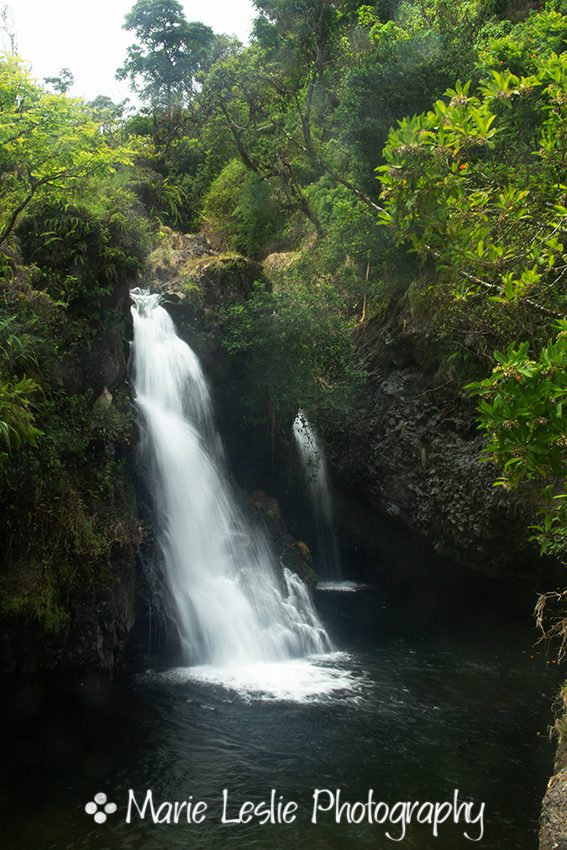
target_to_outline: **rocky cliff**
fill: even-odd
[[[364,391],[356,400],[339,435],[329,439],[329,449],[335,475],[344,487],[358,492],[380,512],[390,515],[413,531],[428,538],[439,553],[487,572],[519,574],[534,567],[538,553],[528,542],[529,506],[516,496],[492,485],[497,473],[489,464],[481,463],[482,437],[476,430],[473,404],[465,396],[458,381],[438,377],[420,358],[421,339],[405,325],[403,318],[399,315],[371,320],[357,331],[357,344],[361,367],[367,371],[368,378]]]
[[[71,315],[65,308],[30,287],[23,278],[17,292],[13,284],[4,292],[4,298],[18,298],[18,308],[30,312],[34,323],[41,322],[42,341],[49,365],[35,419],[43,434],[34,447],[15,454],[4,470],[10,501],[4,505],[2,533],[0,635],[0,672],[30,672],[53,668],[113,670],[124,648],[134,620],[136,574],[135,561],[140,536],[132,464],[135,429],[127,382],[125,327],[129,309],[128,282],[122,281],[103,297],[99,310],[84,318]]]
[[[555,727],[558,743],[553,775],[549,782],[547,790],[543,800],[540,827],[540,850],[566,850],[567,846],[567,695],[564,688],[561,693],[561,713]]]

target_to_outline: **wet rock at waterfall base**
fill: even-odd
[[[296,539],[288,532],[278,501],[261,490],[257,490],[245,497],[245,503],[253,517],[263,525],[275,549],[282,567],[286,567],[298,575],[310,589],[314,590],[317,584],[318,577],[312,565],[311,551],[305,542]]]

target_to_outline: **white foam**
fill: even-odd
[[[362,590],[369,589],[372,585],[350,581],[320,581],[317,585],[317,590],[323,591],[344,592],[357,592]]]
[[[194,683],[218,687],[234,692],[245,700],[280,701],[301,703],[334,700],[354,700],[358,698],[364,683],[363,677],[356,675],[344,665],[350,657],[345,653],[336,652],[328,654],[277,662],[265,662],[229,665],[222,667],[207,665],[174,668],[151,676],[173,684]]]

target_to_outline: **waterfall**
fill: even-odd
[[[165,558],[166,576],[175,605],[176,619],[185,663],[208,664],[216,667],[288,660],[331,650],[330,641],[318,618],[307,589],[297,575],[286,569],[278,571],[265,536],[250,526],[237,505],[225,474],[221,443],[214,427],[210,393],[197,356],[177,335],[170,315],[160,304],[159,295],[136,289],[131,292],[134,329],[133,370],[135,397],[141,420],[141,450],[146,460],[157,514],[159,541]]]
[[[324,451],[315,431],[303,410],[299,410],[293,424],[293,433],[307,481],[315,518],[321,577],[325,579],[336,579],[340,577],[340,561],[333,515],[333,505],[330,482]]]

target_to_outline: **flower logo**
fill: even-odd
[[[106,822],[108,815],[115,813],[117,809],[117,805],[112,802],[107,802],[108,799],[106,794],[102,792],[98,792],[94,797],[94,800],[87,803],[84,808],[86,813],[94,817],[94,821],[98,824],[102,824]]]

